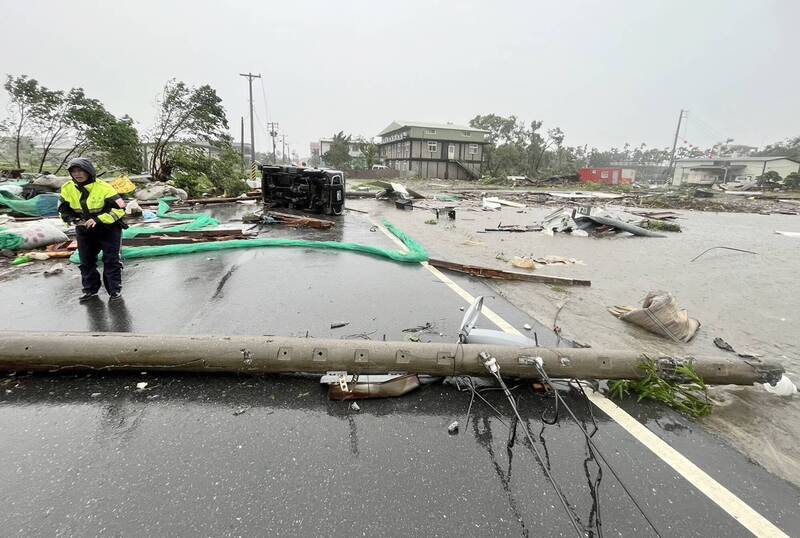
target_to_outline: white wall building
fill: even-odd
[[[675,170],[673,176],[673,185],[692,184],[706,185],[736,181],[752,180],[770,171],[775,171],[783,178],[793,172],[800,172],[800,161],[787,157],[772,156],[768,157],[746,157],[734,158],[730,157],[678,159],[675,163]]]

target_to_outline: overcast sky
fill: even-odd
[[[193,85],[208,83],[222,96],[234,136],[238,139],[240,117],[247,114],[247,84],[240,72],[262,73],[263,79],[254,83],[257,150],[267,149],[266,121],[276,121],[300,155],[309,155],[308,143],[339,130],[371,137],[395,119],[464,123],[477,114],[493,113],[542,120],[545,128],[559,126],[566,132],[566,144],[606,147],[644,141],[651,146],[669,146],[681,107],[691,111],[682,139],[705,147],[729,136],[740,143],[758,146],[800,133],[800,70],[798,64],[800,1],[550,1],[546,2],[328,1],[137,1],[1,0],[3,25],[0,31],[0,74],[28,74],[50,88],[84,87],[88,95],[101,99],[115,115],[130,114],[144,132],[153,121],[155,98],[167,79],[174,77]]]

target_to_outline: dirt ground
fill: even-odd
[[[477,193],[461,203],[419,201],[413,211],[396,210],[393,203],[370,200],[348,200],[348,205],[388,219],[423,244],[433,258],[516,271],[509,261],[515,256],[561,256],[578,260],[579,264],[539,266],[533,273],[592,280],[591,287],[548,285],[524,282],[490,281],[496,292],[547,326],[559,325],[565,337],[593,347],[642,349],[684,355],[716,355],[724,353],[713,345],[714,338],[722,337],[738,351],[780,359],[794,383],[800,385],[800,334],[797,330],[800,299],[796,275],[800,262],[800,239],[775,234],[775,230],[800,231],[800,219],[797,215],[730,213],[677,210],[682,231],[663,238],[635,237],[625,234],[602,238],[576,237],[566,234],[483,232],[484,228],[505,224],[534,224],[562,204],[534,202],[524,209],[505,207],[498,211],[480,211]],[[729,387],[712,388],[715,411],[701,423],[773,472],[800,485],[800,396],[781,398],[756,387]],[[678,345],[616,319],[606,309],[616,305],[638,306],[650,290],[665,290],[674,293],[680,306],[703,324],[692,342]],[[435,213],[418,206],[456,205],[456,220],[450,220],[442,213],[437,224],[429,224]],[[714,246],[727,246],[758,252],[753,254],[716,249],[691,262],[698,254]],[[611,211],[626,209],[618,206],[608,206]],[[535,199],[529,194],[514,199]]]

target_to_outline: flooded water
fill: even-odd
[[[535,273],[592,280],[591,288],[512,282],[492,282],[492,288],[547,326],[552,326],[559,307],[563,306],[556,319],[565,337],[596,347],[631,348],[687,355],[724,355],[712,342],[720,336],[738,351],[779,359],[784,365],[789,378],[800,385],[800,239],[774,234],[775,230],[800,231],[800,217],[788,215],[733,214],[679,211],[682,233],[665,233],[666,238],[638,238],[624,234],[608,238],[574,237],[566,234],[546,235],[542,233],[478,233],[489,225],[535,223],[558,206],[539,207],[522,210],[507,207],[495,212],[459,210],[456,221],[440,220],[438,225],[423,224],[432,216],[428,210],[398,211],[386,203],[376,209],[425,245],[432,257],[513,270],[509,260],[520,255],[556,255],[581,260],[585,265],[538,267]],[[703,423],[767,469],[800,485],[800,396],[782,398],[765,392],[761,387],[716,387],[711,391],[717,408]],[[616,305],[639,306],[646,293],[657,289],[673,292],[680,306],[703,324],[692,342],[678,345],[616,319],[606,309]],[[716,249],[691,262],[699,253],[719,245],[754,251],[756,255]],[[356,208],[369,202],[351,203]]]

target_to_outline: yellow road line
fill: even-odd
[[[789,538],[783,531],[731,492],[625,411],[600,393],[588,390],[587,395],[592,403],[599,408],[637,440],[727,513],[754,535],[760,538]],[[473,296],[437,269],[422,261],[423,266],[469,304],[476,300]],[[521,332],[485,305],[480,312],[504,332],[517,335]],[[408,250],[402,242],[382,226],[373,222],[378,228],[404,251]]]

